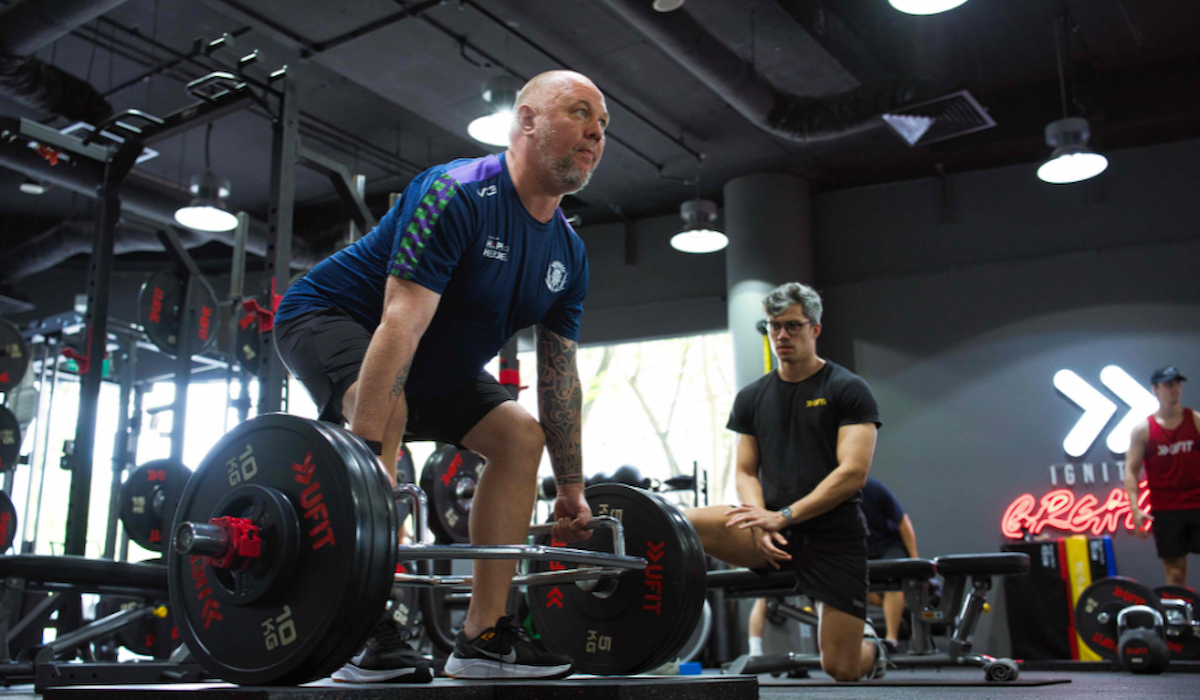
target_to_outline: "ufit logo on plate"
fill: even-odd
[[[1117,410],[1116,404],[1073,371],[1064,369],[1056,373],[1053,380],[1054,386],[1066,397],[1084,409],[1084,414],[1064,439],[1063,448],[1071,457],[1080,457],[1087,452]],[[1109,365],[1100,372],[1100,381],[1131,408],[1110,432],[1106,440],[1107,447],[1114,453],[1123,454],[1129,449],[1131,431],[1136,424],[1159,409],[1158,400],[1120,367]]]

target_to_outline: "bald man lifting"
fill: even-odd
[[[418,175],[372,233],[324,261],[288,290],[276,313],[276,344],[285,364],[310,392],[324,420],[346,424],[381,455],[396,455],[402,440],[432,440],[459,445],[482,454],[488,462],[473,499],[469,523],[472,545],[523,543],[535,500],[535,479],[543,448],[548,448],[557,483],[555,539],[569,543],[584,539],[591,513],[583,494],[580,421],[582,393],[575,361],[580,317],[589,279],[585,248],[558,207],[563,196],[584,188],[602,157],[608,116],[604,96],[589,78],[566,70],[537,75],[518,93],[508,149],[503,154],[452,161]],[[571,659],[539,649],[504,611],[515,565],[512,561],[475,561],[474,585],[465,625],[446,664],[446,674],[459,678],[554,678],[571,674]],[[366,648],[334,676],[335,680],[413,682],[429,681],[428,662],[409,647],[402,633],[385,616]],[[540,422],[525,411],[483,368],[517,330],[536,324]],[[394,458],[382,461],[394,470]]]

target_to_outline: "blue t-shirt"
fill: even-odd
[[[862,498],[861,508],[868,525],[868,557],[881,557],[892,545],[897,544],[904,547],[899,528],[905,513],[902,507],[892,492],[884,485],[873,478],[868,478],[866,484],[861,490]]]
[[[527,212],[509,176],[503,153],[476,159],[462,159],[426,170],[410,183],[394,206],[368,235],[320,263],[287,291],[275,314],[276,323],[308,312],[338,306],[373,333],[381,320],[387,275],[394,275],[441,294],[440,304],[414,355],[406,390],[412,396],[439,396],[468,383],[518,330],[539,323],[565,338],[576,341],[589,279],[585,247],[559,210],[551,221],[541,224]]]

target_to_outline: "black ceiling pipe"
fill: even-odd
[[[89,21],[122,4],[128,0],[24,0],[0,10],[0,92],[33,109],[95,124],[112,114],[112,107],[100,93],[84,81],[37,59],[33,54]]]
[[[98,196],[99,169],[85,162],[59,160],[58,165],[52,165],[27,146],[27,140],[15,137],[0,138],[0,167],[5,167],[27,176],[94,198]],[[175,210],[191,202],[190,194],[166,187],[139,176],[136,171],[129,175],[121,189],[122,210],[158,225],[181,229],[174,218]],[[309,269],[332,252],[332,248],[325,250],[316,250],[304,240],[293,235],[292,268]],[[261,257],[266,257],[267,225],[256,219],[251,219],[245,250]],[[198,245],[211,241],[219,241],[233,247],[235,234],[233,230],[224,232],[205,232],[197,237],[185,236],[185,241],[191,241]],[[59,260],[64,260],[81,251],[64,251]],[[128,227],[122,227],[118,234],[118,247],[122,246],[121,239]],[[16,251],[10,251],[5,255],[15,255]]]
[[[77,28],[116,7],[124,4],[128,0],[23,0],[0,10],[0,45],[5,53],[14,56],[29,56]]]
[[[611,9],[717,94],[752,123],[771,134],[794,143],[809,144],[841,138],[873,129],[883,125],[879,115],[918,98],[912,82],[897,80],[861,87],[841,95],[823,98],[789,95],[775,88],[683,8],[667,13],[656,12],[646,0],[601,0]]]
[[[72,219],[65,220],[9,249],[0,258],[0,283],[12,283],[34,274],[50,269],[71,257],[82,254],[90,254],[96,233],[94,221]],[[114,246],[114,254],[164,250],[161,241],[154,231],[124,224]],[[178,235],[186,248],[194,248],[211,241],[210,234],[191,231],[177,231]]]

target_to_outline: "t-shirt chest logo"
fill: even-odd
[[[1170,444],[1162,444],[1158,445],[1157,452],[1158,456],[1161,457],[1183,453],[1188,453],[1192,452],[1194,440],[1181,441]]]
[[[806,408],[812,408],[822,406],[826,406],[827,402],[825,398],[818,398],[814,399],[806,400]]]
[[[508,261],[509,245],[502,242],[498,236],[489,235],[487,239],[483,253],[484,257],[494,259],[503,262]]]
[[[557,293],[563,291],[567,284],[568,277],[567,270],[564,264],[559,261],[554,261],[549,264],[546,276],[546,284],[549,290],[553,293]]]

